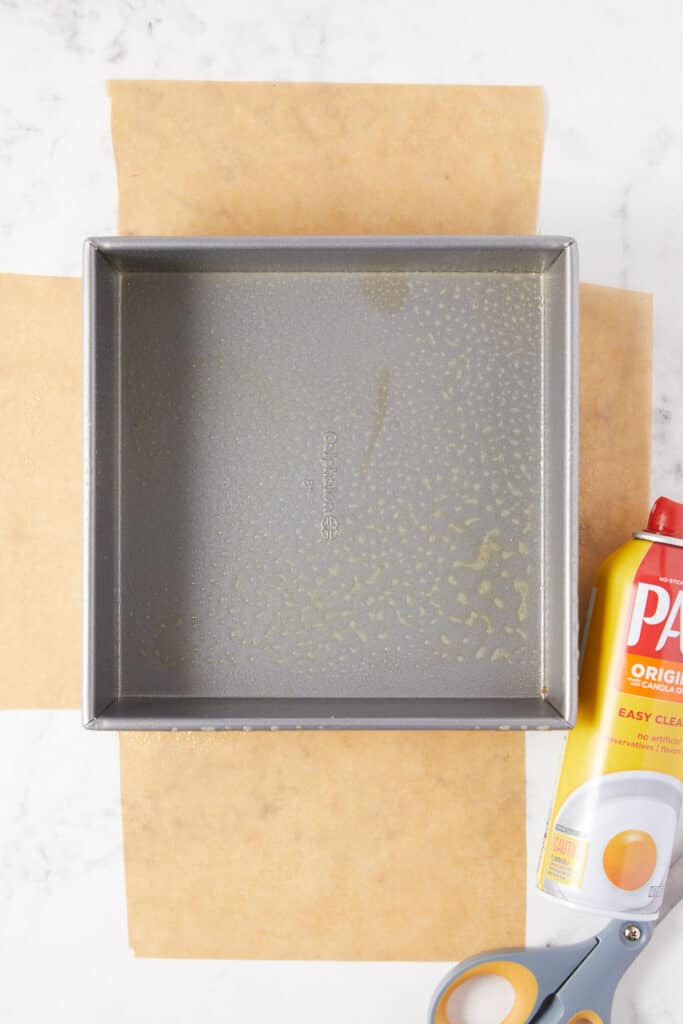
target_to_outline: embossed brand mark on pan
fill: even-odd
[[[336,452],[338,437],[335,431],[327,431],[323,436],[323,455],[321,461],[323,469],[323,494],[321,528],[321,533],[324,539],[329,540],[335,539],[339,532],[339,523],[335,512],[337,493],[337,456]]]

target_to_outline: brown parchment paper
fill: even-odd
[[[122,734],[121,739],[122,802],[130,941],[141,956],[447,960],[481,948],[522,943],[525,924],[525,785],[522,734],[427,733],[203,734]],[[315,86],[127,82],[111,84],[113,136],[120,188],[120,231],[140,234],[534,232],[542,151],[543,107],[540,90],[417,87]],[[627,418],[621,395],[604,390],[581,405],[587,432],[594,417],[611,421],[610,431],[601,428],[590,453],[597,476],[608,461],[625,466],[617,446]],[[582,339],[592,361],[590,375],[605,373],[591,330],[621,323],[618,292],[588,290],[593,311]],[[648,374],[650,337],[642,314],[622,342],[632,374]],[[590,504],[605,497],[599,485],[582,489],[584,520],[595,521]],[[644,410],[628,421],[648,449],[649,419]],[[624,509],[621,526],[631,529],[630,509]],[[647,505],[647,469],[640,498]],[[602,546],[598,530],[588,545]]]
[[[112,101],[112,130],[119,181],[119,229],[121,234],[325,234],[534,233],[536,229],[544,129],[544,99],[540,88],[272,83],[114,82],[109,84]]]
[[[77,708],[80,698],[81,523],[81,280],[0,275],[0,640],[0,708]]]
[[[137,955],[325,959],[447,959],[481,946],[522,942],[525,917],[525,787],[522,735],[386,733],[254,734],[121,736],[122,797],[130,940]],[[143,234],[525,233],[535,231],[543,141],[543,97],[540,89],[458,87],[124,82],[111,84],[113,140],[119,180],[120,232]]]
[[[651,408],[652,298],[649,294],[583,284],[580,295],[580,394],[579,609],[583,619],[598,566],[604,558],[629,538],[633,531],[646,528],[649,503],[651,439]]]
[[[524,758],[523,735],[483,736],[473,733],[313,733],[124,734],[120,737],[125,856],[130,941],[136,954],[162,957],[416,960],[445,959],[481,945],[524,938]]]

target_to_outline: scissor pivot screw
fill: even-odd
[[[635,942],[640,940],[642,936],[641,928],[634,924],[629,924],[624,928],[623,933],[625,939],[631,942]]]

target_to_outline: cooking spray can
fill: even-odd
[[[579,687],[579,711],[576,728],[569,734],[540,862],[538,882],[541,891],[568,904],[619,918],[655,919],[660,908],[671,857],[683,791],[683,505],[660,497],[651,510],[646,531],[638,533],[603,562],[592,594],[584,636]]]

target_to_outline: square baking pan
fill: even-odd
[[[573,724],[576,704],[577,346],[577,248],[570,238],[473,237],[281,238],[99,238],[85,244],[85,497],[84,724],[98,729],[361,728],[567,728]]]

